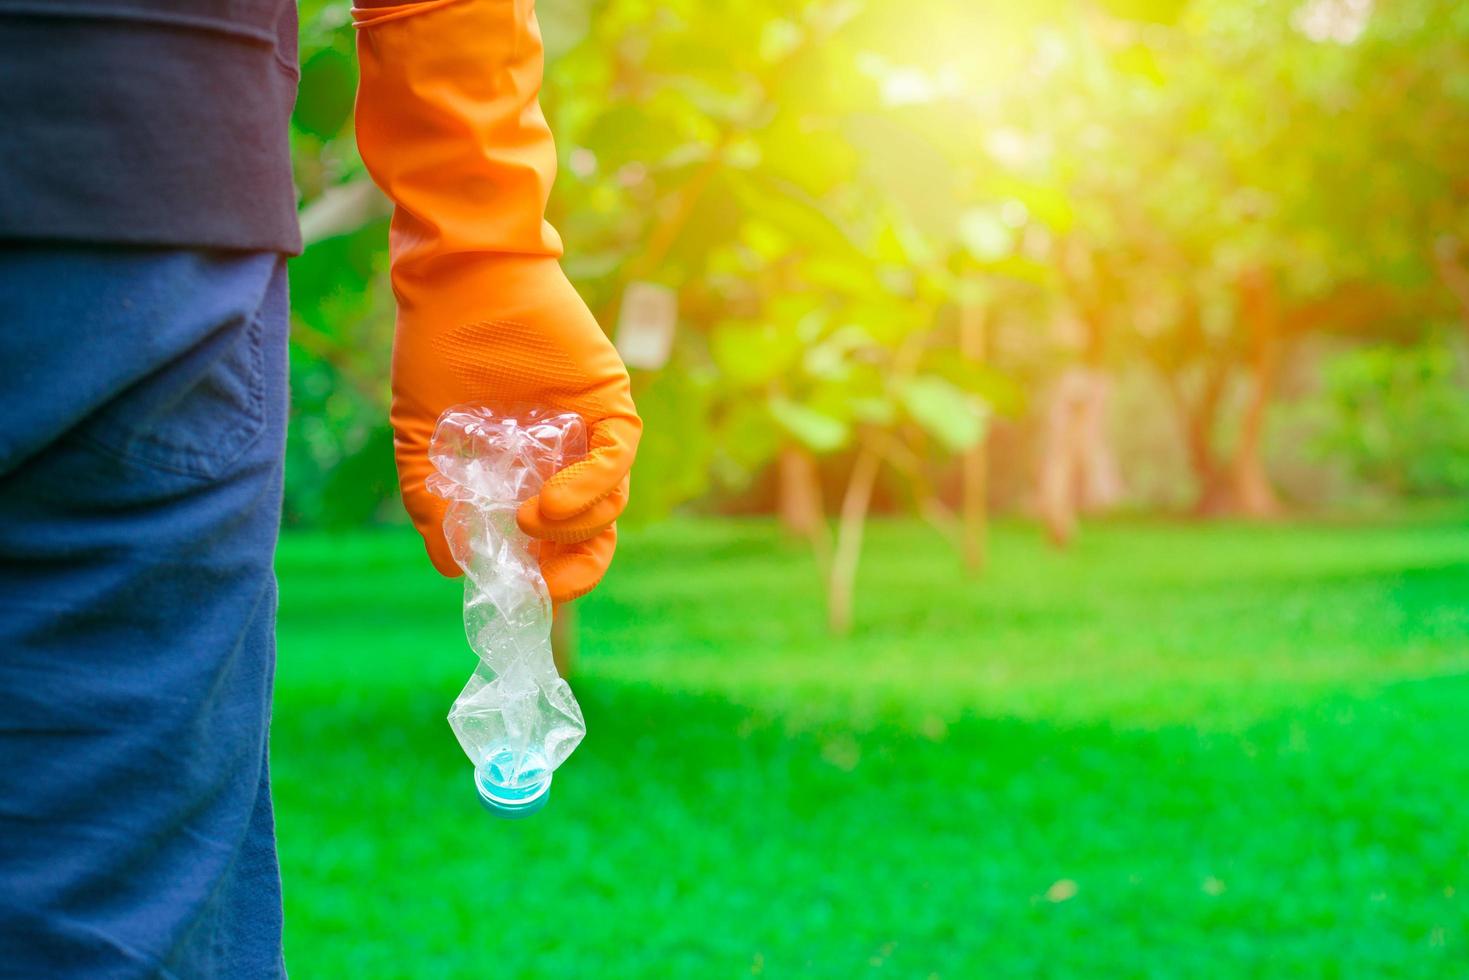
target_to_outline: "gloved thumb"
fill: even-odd
[[[540,560],[540,565],[550,598],[558,606],[576,599],[592,590],[602,579],[611,563],[616,546],[617,531],[614,523],[590,540],[568,544],[549,544],[544,547]]]
[[[535,508],[542,521],[553,524],[567,522],[585,513],[614,494],[622,487],[634,461],[643,425],[636,415],[616,415],[592,422],[587,456],[556,473],[546,482],[535,501]],[[521,518],[522,528],[534,523],[528,514]]]

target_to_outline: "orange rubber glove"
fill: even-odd
[[[625,368],[615,349],[558,266],[562,243],[543,215],[556,167],[554,144],[537,100],[543,69],[542,43],[531,0],[423,0],[391,6],[375,5],[354,10],[361,70],[356,115],[359,150],[373,178],[395,204],[391,231],[392,281],[399,308],[392,364],[392,423],[402,496],[435,566],[446,575],[459,574],[441,531],[445,502],[427,492],[423,481],[432,469],[426,451],[439,414],[456,403],[483,403],[506,411],[527,406],[577,412],[589,426],[589,455],[552,477],[517,514],[522,531],[544,541],[540,563],[554,602],[582,596],[599,582],[616,548],[615,520],[627,502],[628,476],[641,432]]]

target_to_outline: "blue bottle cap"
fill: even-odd
[[[514,770],[514,752],[507,747],[494,753],[475,769],[475,786],[480,800],[487,810],[499,817],[513,819],[529,816],[543,808],[549,797],[552,772],[534,753],[528,756],[514,780],[510,777]]]

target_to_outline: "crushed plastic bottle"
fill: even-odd
[[[453,556],[465,573],[464,618],[467,640],[481,661],[454,703],[448,721],[475,768],[475,786],[482,803],[498,816],[525,816],[545,806],[554,770],[568,757],[585,735],[585,720],[568,684],[558,675],[552,656],[550,637],[552,606],[536,559],[536,544],[517,528],[518,505],[536,494],[547,477],[586,454],[586,427],[580,416],[535,410],[501,415],[486,407],[460,406],[447,410],[438,420],[429,453],[436,472],[427,478],[428,489],[449,501],[443,528]]]

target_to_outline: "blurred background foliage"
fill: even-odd
[[[983,562],[983,512],[992,507],[1040,512],[1056,542],[1068,541],[1080,511],[1113,507],[1253,515],[1469,490],[1469,167],[1469,7],[1455,0],[1034,0],[1028,2],[841,0],[540,0],[539,13],[549,52],[543,101],[557,136],[561,168],[550,214],[569,246],[565,267],[612,334],[630,285],[652,283],[676,297],[676,332],[667,364],[632,372],[647,430],[630,519],[647,520],[680,508],[775,511],[818,549],[838,606],[870,510],[908,508],[949,530],[975,566]],[[355,56],[347,2],[302,2],[302,86],[292,129],[307,251],[293,263],[293,414],[287,492],[288,524],[339,526],[398,519],[385,407],[393,309],[386,277],[387,207],[366,178],[352,139]],[[823,513],[840,517],[832,542]]]
[[[302,88],[292,129],[307,251],[293,263],[293,392],[273,759],[293,969],[323,976],[484,976],[486,921],[515,926],[489,953],[502,976],[1464,976],[1469,832],[1458,790],[1469,771],[1469,662],[1465,502],[1418,503],[1469,492],[1469,4],[1447,0],[539,0],[548,58],[544,99],[562,166],[551,202],[572,279],[628,357],[646,430],[617,565],[580,609],[575,687],[593,733],[565,769],[547,814],[513,827],[484,825],[442,714],[468,671],[454,584],[429,574],[411,530],[335,531],[400,520],[386,423],[393,303],[386,276],[387,211],[353,146],[354,40],[345,1],[302,0]]]

